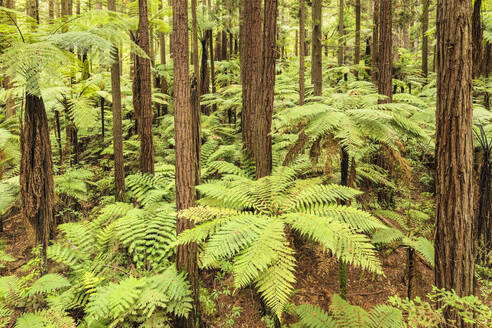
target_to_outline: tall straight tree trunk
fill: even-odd
[[[260,88],[261,50],[260,44],[261,40],[261,0],[252,0],[250,1],[244,1],[243,18],[243,48],[241,52],[241,63],[244,75],[241,79],[243,84],[242,89],[242,134],[243,146],[249,156],[253,161],[255,158],[256,142],[255,137],[255,122],[257,105],[261,92]]]
[[[272,144],[271,129],[273,110],[275,79],[276,49],[277,24],[278,8],[278,0],[265,0],[264,5],[263,36],[263,45],[261,87],[262,92],[255,121],[257,127],[256,136],[256,175],[257,179],[264,177],[271,174],[272,166]]]
[[[118,47],[115,44],[112,48],[112,55],[114,61],[111,66],[112,107],[113,117],[113,140],[114,160],[115,182],[115,200],[121,202],[125,202],[125,175],[124,168],[123,147],[122,124],[121,94],[120,75],[120,67]],[[115,0],[108,0],[107,6],[109,11],[116,11]]]
[[[358,65],[360,61],[360,43],[361,15],[361,5],[360,0],[356,0],[355,6],[356,24],[355,40],[354,59],[354,64]],[[358,76],[358,69],[355,73],[357,78]]]
[[[379,64],[378,89],[379,94],[387,96],[384,100],[379,101],[383,103],[388,103],[392,101],[392,46],[393,42],[392,37],[392,0],[380,0],[380,27],[379,48],[379,52],[378,56]]]
[[[337,57],[338,61],[338,65],[340,66],[344,65],[344,48],[345,44],[344,39],[344,7],[344,0],[339,0],[339,4],[338,27],[338,55]]]
[[[322,0],[312,0],[312,19],[313,23],[312,36],[312,65],[311,74],[312,82],[314,86],[314,96],[322,96],[322,29]]]
[[[139,76],[138,80],[139,84],[139,103],[140,147],[140,171],[147,173],[154,173],[154,153],[152,129],[152,122],[153,114],[151,98],[151,82],[150,59],[137,56],[137,69],[134,76]],[[147,4],[147,0],[139,0],[138,46],[149,55],[149,29]]]
[[[473,148],[472,117],[472,47],[471,43],[472,31],[472,1],[456,0],[437,0],[437,7],[437,89],[436,124],[436,205],[435,270],[435,283],[438,288],[453,289],[460,296],[473,295],[474,267],[473,240]],[[468,327],[454,310],[446,308],[443,313],[445,319],[457,321],[452,326],[459,328]]]
[[[189,63],[188,9],[188,0],[174,0],[173,5],[173,32],[172,36],[173,46],[172,50],[174,69],[174,101],[176,160],[176,207],[178,211],[195,206],[195,158],[193,146],[192,110],[190,98]],[[197,256],[197,247],[195,243],[180,245],[177,249],[176,263],[178,270],[186,271],[192,287],[193,307],[187,318],[180,318],[177,327],[192,328],[200,327],[201,316],[199,302],[199,286]],[[178,217],[177,226],[177,234],[194,227],[193,222],[183,217]]]
[[[300,14],[299,34],[300,38],[299,43],[299,68],[300,66],[299,73],[299,104],[300,106],[304,105],[305,93],[305,44],[305,7],[304,0],[299,0]]]
[[[203,95],[210,93],[210,80],[208,64],[208,49],[211,32],[210,30],[204,32],[204,36],[201,40],[202,50],[200,74],[201,80],[201,90],[200,94]],[[202,110],[206,115],[210,115],[210,108],[207,106],[203,106]]]
[[[422,70],[424,77],[428,77],[428,37],[426,33],[428,29],[429,19],[429,4],[430,0],[422,0],[423,11],[422,22]]]
[[[375,86],[378,86],[379,72],[379,29],[380,25],[379,21],[380,1],[382,0],[374,0],[373,24],[372,47],[372,57],[371,61],[372,65],[372,81]]]
[[[298,48],[299,50],[299,31],[296,30],[295,33],[295,50],[294,48],[295,53],[295,57],[298,57],[299,52]]]
[[[39,0],[27,0],[26,5],[26,14],[30,17],[34,19],[37,25],[39,25],[40,22],[39,17]],[[36,25],[31,25],[31,28],[35,29]]]
[[[43,271],[47,272],[46,251],[51,234],[55,225],[53,213],[53,207],[55,203],[52,150],[50,141],[49,132],[48,121],[43,100],[40,96],[26,93],[25,104],[24,125],[21,137],[20,189],[22,205],[22,213],[29,223],[29,231],[34,234],[34,241],[35,245],[41,244],[43,257]]]
[[[481,9],[482,0],[475,0],[474,5],[472,17],[472,40],[473,46],[472,50],[473,62],[473,78],[477,78],[480,76],[481,72],[483,58],[482,53],[482,34],[483,34],[482,30]]]
[[[197,11],[197,0],[191,0],[192,25],[192,42],[193,42],[192,46],[193,50],[192,57],[192,61],[194,70],[194,74],[196,78],[197,82],[197,89],[198,107],[200,108],[199,100],[201,95],[200,93],[201,89],[201,85],[200,72],[199,64],[198,41],[198,34]]]

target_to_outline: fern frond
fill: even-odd
[[[338,294],[334,294],[332,298],[331,303],[330,310],[332,311],[334,319],[340,327],[362,328],[366,328],[366,324],[369,320],[369,314],[365,310],[358,306],[351,305],[341,298]]]
[[[300,305],[295,308],[295,312],[300,321],[294,325],[294,327],[305,328],[338,328],[337,324],[329,314],[318,307],[313,305],[307,304],[303,304],[305,305]]]
[[[288,214],[284,215],[285,220],[295,230],[312,240],[321,244],[325,249],[330,250],[339,258],[350,264],[379,274],[383,274],[381,263],[376,256],[376,252],[373,246],[365,235],[355,233],[351,227],[345,223],[328,218],[305,214],[297,213],[295,214]]]
[[[58,274],[54,273],[44,275],[34,282],[29,289],[26,294],[28,296],[32,296],[36,294],[45,294],[53,292],[55,290],[63,289],[71,286],[70,282],[64,277]]]
[[[401,310],[398,309],[391,306],[382,304],[374,307],[369,313],[369,318],[367,328],[401,328],[405,327],[403,320],[403,316]]]

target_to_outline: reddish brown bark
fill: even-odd
[[[312,36],[312,57],[311,76],[312,82],[314,86],[314,96],[322,96],[322,29],[322,0],[312,0],[312,19],[313,23]]]
[[[120,68],[119,55],[117,45],[112,48],[113,62],[111,66],[112,105],[113,119],[113,140],[114,160],[115,182],[115,197],[116,201],[125,202],[125,174],[124,170],[123,147],[122,124],[121,97],[120,74]],[[110,11],[116,11],[115,0],[108,0],[107,6]]]
[[[472,77],[471,16],[472,11],[471,1],[455,0],[437,0],[437,97],[436,120],[436,201],[437,207],[436,218],[435,259],[435,283],[438,288],[454,289],[458,295],[465,296],[473,293],[474,268],[473,239],[473,145],[472,122]],[[448,320],[456,320],[455,327],[462,328],[467,326],[455,311],[446,308],[442,314]]]
[[[173,33],[172,38],[173,46],[172,51],[174,67],[174,112],[176,159],[176,207],[178,211],[195,206],[195,163],[196,159],[194,149],[192,120],[193,116],[190,98],[189,63],[188,9],[187,0],[175,0],[173,4]],[[177,327],[196,328],[200,327],[199,287],[197,259],[197,244],[191,244],[178,246],[176,259],[177,269],[186,271],[192,286],[193,300],[193,308],[188,317],[179,320]],[[177,224],[177,234],[194,226],[193,222],[185,218],[179,217]]]
[[[152,122],[153,114],[151,96],[151,83],[150,60],[151,59],[137,56],[135,77],[137,77],[138,89],[136,90],[139,94],[137,98],[139,102],[139,117],[140,151],[140,171],[147,173],[154,173],[154,153],[152,129]],[[149,29],[147,4],[147,0],[139,0],[139,21],[137,38],[139,47],[149,55]]]
[[[276,49],[277,24],[278,6],[278,0],[265,0],[264,5],[263,38],[263,45],[261,86],[262,94],[259,103],[255,121],[256,127],[256,177],[258,179],[271,174],[272,166],[272,144],[271,129],[273,110],[275,79]]]
[[[241,53],[241,63],[243,76],[241,77],[242,83],[242,134],[243,146],[250,157],[254,160],[256,147],[255,140],[255,127],[256,107],[261,94],[259,87],[261,77],[260,72],[261,47],[259,47],[261,40],[261,0],[243,1],[244,8],[243,11],[243,31],[242,35],[243,39]]]
[[[379,68],[379,55],[378,57],[379,51],[379,16],[380,0],[374,0],[373,23],[372,47],[371,51],[372,53],[372,57],[371,61],[372,65],[372,81],[375,86],[379,85],[378,84]]]
[[[422,71],[424,76],[427,77],[428,75],[428,37],[426,33],[428,29],[429,19],[429,1],[431,0],[422,0],[423,9],[422,24],[422,35],[423,33],[422,40]]]
[[[305,7],[304,0],[299,0],[300,12],[300,18],[299,33],[300,37],[299,44],[300,49],[299,50],[299,60],[300,64],[299,65],[300,69],[299,70],[299,92],[300,96],[299,101],[299,105],[304,105],[305,91],[305,44]]]
[[[392,101],[392,47],[393,43],[392,32],[392,0],[380,0],[380,23],[379,44],[378,61],[379,65],[378,80],[378,93],[387,97],[386,99],[379,101],[382,103],[388,103]]]

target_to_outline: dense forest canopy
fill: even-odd
[[[492,199],[491,195],[492,109],[492,1],[481,0],[97,0],[0,0],[0,328],[258,327],[365,328],[492,327]]]

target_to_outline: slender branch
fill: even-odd
[[[23,42],[24,44],[25,42],[25,40],[21,31],[17,23],[11,16],[9,12],[5,10],[3,10],[7,15],[9,18],[13,23],[17,29],[20,35]]]

